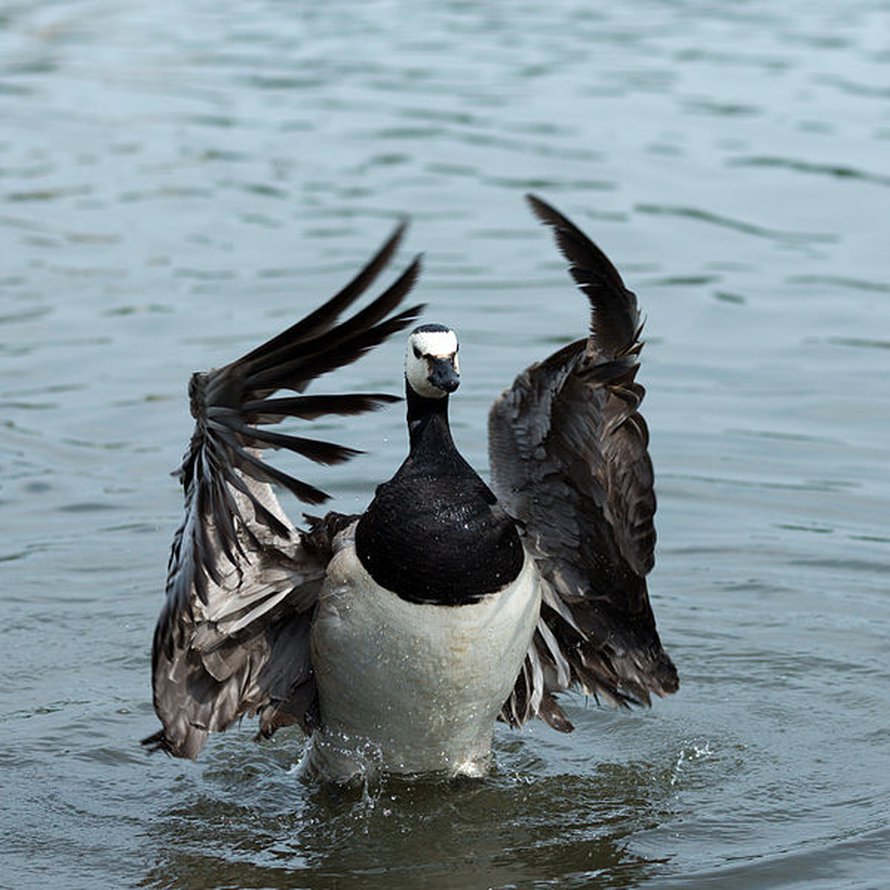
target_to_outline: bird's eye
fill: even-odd
[[[413,351],[415,358],[420,359],[422,354],[420,350],[417,346],[413,346]]]

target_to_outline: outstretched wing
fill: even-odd
[[[298,531],[283,513],[272,486],[283,486],[304,502],[317,505],[329,498],[324,492],[267,464],[260,455],[267,448],[283,448],[325,465],[349,460],[357,451],[331,442],[280,433],[267,428],[289,417],[309,421],[325,415],[351,415],[373,410],[398,398],[378,393],[320,396],[300,395],[313,379],[352,362],[418,317],[421,307],[396,311],[420,274],[418,257],[382,295],[344,321],[338,320],[380,273],[397,249],[405,228],[402,224],[359,274],[342,291],[284,332],[223,368],[193,375],[188,387],[195,430],[179,471],[185,499],[185,516],[174,538],[169,563],[165,603],[156,627],[153,646],[153,698],[163,729],[144,742],[178,756],[196,757],[210,732],[223,730],[246,713],[259,715],[261,735],[269,735],[282,725],[297,723],[311,732],[316,708],[316,693],[309,660],[309,622],[331,552],[332,537],[353,518],[330,514],[305,533]],[[273,397],[279,389],[296,394]]]
[[[641,325],[636,299],[605,254],[567,219],[539,198],[527,196],[536,215],[554,230],[557,245],[570,264],[571,276],[591,302],[592,318],[589,336],[564,347],[539,364],[532,365],[494,402],[488,422],[492,486],[502,505],[523,527],[526,550],[536,559],[544,584],[544,603],[532,647],[502,718],[516,725],[536,715],[564,732],[572,728],[552,696],[573,686],[619,704],[650,703],[650,694],[665,695],[679,688],[675,667],[661,646],[647,592],[646,577],[654,562],[656,506],[646,424],[638,411],[645,390],[636,381]]]

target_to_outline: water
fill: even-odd
[[[0,462],[3,580],[0,692],[3,788],[0,884],[5,887],[880,887],[890,885],[890,671],[888,665],[890,273],[887,264],[890,157],[890,5],[884,0],[853,0],[847,4],[644,2],[598,7],[589,3],[339,2],[335,3],[62,1],[0,5]],[[156,727],[150,704],[148,651],[181,496],[170,476],[191,431],[184,392],[190,371],[223,363],[287,324],[341,284],[405,212],[414,220],[405,253],[426,251],[420,298],[461,333],[464,384],[454,406],[455,435],[469,460],[484,468],[486,406],[523,366],[584,331],[585,311],[548,239],[522,205],[522,192],[533,189],[577,220],[617,261],[648,315],[642,379],[658,481],[658,563],[650,581],[662,636],[682,673],[681,693],[647,712],[615,713],[574,698],[568,707],[575,734],[498,729],[495,772],[486,780],[443,785],[391,783],[345,792],[302,783],[295,771],[302,745],[293,732],[257,747],[248,725],[214,741],[196,765],[145,755],[137,741]],[[341,470],[311,469],[311,479],[335,492],[337,509],[359,509],[402,458],[405,436],[399,409],[332,425],[336,436],[370,453]],[[395,341],[331,381],[331,388],[400,388],[401,345]]]

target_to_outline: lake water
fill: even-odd
[[[354,2],[22,0],[0,4],[0,443],[3,608],[0,629],[1,884],[4,888],[159,887],[318,888],[740,887],[890,887],[890,127],[890,5],[886,0],[706,2]],[[659,551],[650,585],[661,633],[681,672],[681,692],[648,711],[617,713],[575,696],[566,705],[577,732],[497,729],[495,772],[486,780],[441,784],[392,782],[341,791],[308,784],[295,773],[303,745],[295,731],[256,746],[248,724],[214,740],[196,765],[144,753],[137,741],[157,727],[150,703],[149,650],[181,494],[171,477],[191,430],[184,391],[191,371],[224,363],[290,323],[343,283],[405,213],[414,220],[403,255],[426,252],[419,298],[462,335],[463,388],[453,401],[455,436],[468,459],[484,469],[487,405],[520,369],[585,331],[587,308],[521,196],[532,189],[574,218],[617,262],[648,316],[642,373],[657,476]],[[406,438],[400,409],[330,425],[334,436],[369,452],[341,470],[309,469],[309,479],[336,493],[335,509],[358,510],[401,460]],[[401,388],[401,342],[393,342],[326,382],[328,390]]]

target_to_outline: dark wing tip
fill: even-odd
[[[410,223],[410,219],[407,214],[400,214],[393,232],[382,249],[390,254],[399,246]]]
[[[680,683],[678,671],[669,655],[662,650],[658,654],[655,674],[657,685],[653,685],[653,690],[661,697],[676,693],[680,687]]]
[[[573,223],[555,208],[530,192],[526,197],[534,213],[541,222],[553,228],[556,232],[558,244],[566,259],[574,264],[576,258],[573,254],[572,247],[576,250],[583,248],[593,252],[599,260],[604,260],[611,268],[611,263],[602,251]],[[614,274],[618,276],[617,270],[612,267]]]
[[[626,354],[635,348],[641,325],[636,298],[633,292],[627,289],[617,269],[605,253],[566,217],[545,201],[530,193],[525,196],[535,215],[545,224],[553,228],[557,246],[569,264],[569,271],[576,283],[589,299],[592,317],[588,353],[600,360],[607,359]]]
[[[570,271],[582,287],[590,282],[577,279],[577,274],[585,269],[595,273],[611,286],[622,291],[627,291],[618,271],[606,254],[583,232],[570,220],[551,205],[529,192],[526,197],[534,213],[540,221],[554,229],[558,247],[571,266]]]
[[[547,224],[555,225],[565,220],[554,207],[543,200],[534,194],[529,192],[524,195],[530,205],[535,215],[543,222]]]
[[[336,322],[338,317],[366,291],[389,263],[400,245],[410,221],[404,216],[386,241],[362,268],[342,289],[320,306],[286,330],[266,341],[244,356],[240,361],[246,363],[267,357],[286,344],[295,344],[316,336],[330,329]],[[416,272],[411,280],[412,286],[416,276]]]
[[[140,745],[146,748],[150,754],[160,752],[164,752],[169,756],[173,756],[173,750],[163,728],[155,733],[141,740]]]

